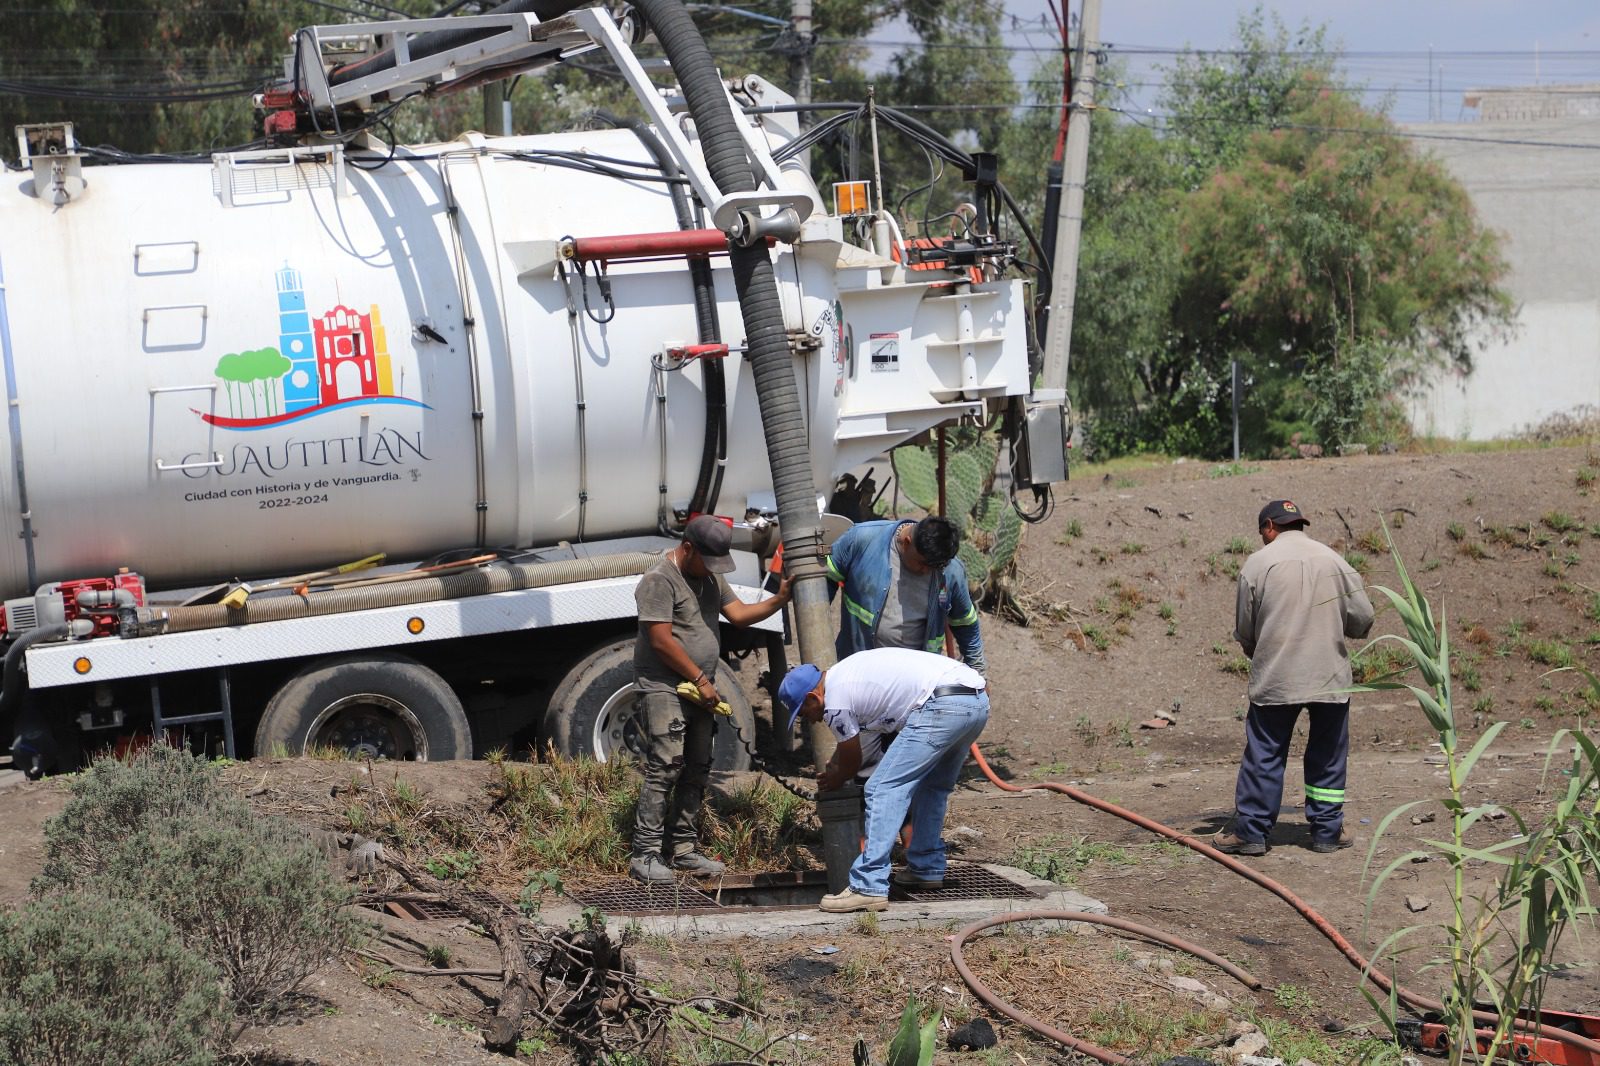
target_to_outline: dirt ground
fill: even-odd
[[[1246,699],[1232,632],[1234,572],[1258,543],[1253,519],[1264,500],[1287,495],[1303,508],[1313,537],[1363,557],[1369,584],[1396,584],[1380,531],[1386,519],[1412,575],[1449,627],[1464,744],[1497,720],[1509,725],[1471,778],[1474,798],[1538,817],[1546,753],[1559,729],[1583,727],[1591,707],[1580,673],[1549,673],[1561,661],[1594,667],[1600,634],[1600,455],[1583,447],[1383,456],[1218,466],[1191,462],[1131,469],[1074,481],[1049,520],[1027,530],[1020,555],[1019,600],[1030,616],[1027,627],[984,618],[995,714],[981,743],[998,773],[1020,785],[1058,779],[1193,835],[1213,833],[1229,816]],[[1078,933],[987,938],[969,954],[981,978],[1038,1017],[1156,1062],[1167,1053],[1207,1054],[1239,1019],[1260,1025],[1285,1061],[1354,1062],[1375,1016],[1357,989],[1355,970],[1285,904],[1205,859],[1053,793],[1004,794],[970,771],[952,801],[949,828],[961,827],[962,857],[1040,869],[1107,904],[1112,914],[1157,926],[1210,948],[1258,975],[1269,990],[1252,994],[1209,967],[1119,938]],[[946,927],[891,933],[861,921],[828,939],[638,940],[630,946],[642,973],[678,995],[734,998],[760,1017],[695,1019],[717,1037],[684,1031],[659,1061],[847,1062],[857,1036],[882,1054],[908,995],[940,1007],[955,1024],[982,1013],[950,963]],[[1354,697],[1347,821],[1357,846],[1328,856],[1312,853],[1298,809],[1301,777],[1292,758],[1283,818],[1267,856],[1249,861],[1302,896],[1365,952],[1404,926],[1440,924],[1448,914],[1442,861],[1406,864],[1369,904],[1371,874],[1444,829],[1442,756],[1418,708],[1387,691]],[[249,1062],[285,1065],[490,1062],[476,1031],[493,1005],[494,983],[392,974],[375,981],[371,959],[338,961],[313,978],[301,1010],[244,1038]],[[236,780],[293,818],[338,828],[351,764],[264,762],[235,768]],[[19,902],[37,865],[43,821],[62,801],[58,784],[0,790],[0,903]],[[494,947],[462,924],[386,921],[380,952],[397,959],[443,942],[458,966],[491,965]],[[405,776],[432,805],[485,809],[496,770],[484,763],[405,767]],[[1595,940],[1567,939],[1561,961],[1586,965],[1551,982],[1548,1005],[1594,1013],[1600,1003]],[[937,1062],[1073,1062],[1057,1046],[991,1014],[1000,1046],[978,1056],[940,1049]],[[1397,963],[1408,984],[1436,993],[1441,979],[1425,946]],[[1416,825],[1403,816],[1373,848],[1376,825],[1393,808],[1417,800],[1440,821]],[[551,1063],[571,1061],[557,1039],[533,1032],[521,1057]],[[1516,833],[1514,817],[1483,819],[1468,839],[1482,846]],[[1170,988],[1170,975],[1197,977],[1209,991],[1190,995]],[[1398,629],[1396,612],[1381,608],[1375,634]]]

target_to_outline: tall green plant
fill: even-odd
[[[1413,694],[1440,742],[1445,760],[1448,793],[1440,800],[1449,815],[1450,839],[1424,841],[1430,851],[1412,849],[1389,863],[1372,882],[1368,908],[1387,879],[1419,856],[1444,858],[1449,874],[1450,912],[1442,928],[1449,956],[1434,961],[1448,969],[1444,1016],[1451,1029],[1450,1062],[1494,1061],[1501,1052],[1510,1052],[1518,1009],[1538,1010],[1549,975],[1565,968],[1555,960],[1555,949],[1571,924],[1594,925],[1596,915],[1586,878],[1600,858],[1600,797],[1600,750],[1584,732],[1562,730],[1552,741],[1544,770],[1547,783],[1554,763],[1565,749],[1571,762],[1563,771],[1565,786],[1542,821],[1532,821],[1505,807],[1519,831],[1507,840],[1481,847],[1468,842],[1469,831],[1498,805],[1474,803],[1468,796],[1470,774],[1506,725],[1494,723],[1463,754],[1453,706],[1448,630],[1443,610],[1436,624],[1430,604],[1412,582],[1385,523],[1385,530],[1400,588],[1375,587],[1395,608],[1405,627],[1405,636],[1387,634],[1374,640],[1398,642],[1418,669],[1423,685],[1387,680],[1359,686],[1357,690],[1406,689]],[[1468,864],[1499,868],[1496,883],[1490,891],[1476,892],[1468,886]],[[1474,1010],[1484,1000],[1499,1017],[1480,1052]],[[1392,810],[1377,826],[1367,860],[1369,868],[1380,842],[1395,820],[1422,800]],[[1379,958],[1429,926],[1414,926],[1393,933],[1376,953]],[[1381,1003],[1368,992],[1368,998],[1394,1028],[1395,1002]],[[1587,674],[1598,696],[1600,679]]]

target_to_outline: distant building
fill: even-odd
[[[1600,118],[1600,84],[1590,84],[1468,89],[1463,96],[1463,108],[1477,110],[1480,122],[1529,122],[1549,119]]]
[[[1471,375],[1441,374],[1410,401],[1411,422],[1417,432],[1462,439],[1486,439],[1512,435],[1552,416],[1600,406],[1600,85],[1472,90],[1465,101],[1483,116],[1480,122],[1404,127],[1408,132],[1461,139],[1415,142],[1438,158],[1469,193],[1484,224],[1502,234],[1510,271],[1503,283],[1518,306],[1511,337],[1485,337]]]

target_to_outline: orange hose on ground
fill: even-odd
[[[1446,1008],[1440,1001],[1408,990],[1372,968],[1371,963],[1325,918],[1283,884],[1205,843],[1156,821],[1059,782],[1045,782],[1028,786],[1058,792],[1077,802],[1120,818],[1196,851],[1269,891],[1290,905],[1328,940],[1380,990],[1417,1009],[1443,1014]],[[1600,1055],[1600,1043],[1575,1033],[1543,1026],[1518,1018],[1515,1028],[1586,1051],[1593,1055]],[[1007,783],[996,776],[975,742],[969,751],[987,779],[1003,791],[1020,792],[1028,789]],[[1498,1015],[1488,1011],[1474,1010],[1475,1021],[1492,1025],[1498,1023]]]
[[[977,978],[966,964],[962,948],[968,938],[985,929],[1000,925],[1033,920],[1061,920],[1105,926],[1134,934],[1190,954],[1220,968],[1252,990],[1261,988],[1261,981],[1229,961],[1199,946],[1158,930],[1116,917],[1071,911],[1030,911],[1008,913],[981,920],[965,927],[952,937],[951,957],[956,969],[977,997],[992,1008],[1023,1025],[1055,1040],[1073,1051],[1115,1066],[1131,1066],[1134,1060],[1053,1027],[1021,1011],[998,997]]]

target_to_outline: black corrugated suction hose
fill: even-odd
[[[796,380],[774,268],[764,241],[747,248],[730,241],[730,257],[745,329],[747,350],[756,388],[789,573],[797,578],[793,600],[801,656],[824,667],[833,662],[833,638],[822,561],[822,540],[806,415]],[[715,62],[681,0],[634,0],[670,61],[696,126],[707,168],[722,194],[754,191],[756,178]]]

